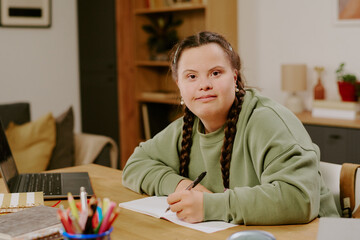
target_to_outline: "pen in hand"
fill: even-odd
[[[189,190],[195,187],[196,187],[197,184],[201,182],[201,180],[205,177],[206,173],[206,172],[207,171],[203,172],[185,189],[188,190]],[[166,211],[170,210],[170,205],[166,210],[165,212],[168,212]]]

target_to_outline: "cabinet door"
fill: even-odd
[[[309,125],[304,125],[310,136],[312,140],[315,144],[317,144],[321,151],[324,147],[324,132],[322,128],[317,126]]]
[[[323,128],[324,136],[324,146],[321,152],[321,160],[324,161],[334,163],[341,164],[345,162],[348,162],[348,153],[347,148],[348,136],[348,132],[347,130],[342,128],[322,127]]]
[[[348,162],[360,164],[360,129],[348,129],[348,134],[347,151],[348,155],[347,156]]]
[[[329,162],[334,163],[341,164],[344,162],[348,161],[348,154],[347,150],[348,134],[347,130],[343,128],[339,128],[322,126],[312,125],[305,125],[305,129],[306,128],[314,143],[315,143],[319,146],[321,153],[321,161]]]

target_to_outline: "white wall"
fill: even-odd
[[[340,62],[346,62],[345,70],[355,74],[360,81],[360,24],[341,26],[335,22],[335,0],[239,0],[238,5],[239,37],[239,52],[242,59],[244,73],[248,85],[260,87],[264,95],[269,96],[284,104],[287,94],[281,91],[281,63],[305,63],[308,67],[308,90],[300,95],[306,100],[307,109],[311,108],[313,86],[315,85],[317,76],[313,66],[320,65],[326,67],[322,77],[327,99],[339,99],[335,71]]]
[[[0,27],[0,104],[5,103],[21,101],[29,101],[31,104],[31,116],[33,120],[49,112],[53,113],[55,117],[63,112],[72,104],[75,116],[75,131],[79,131],[81,127],[79,83],[78,56],[77,18],[76,1],[72,0],[52,0],[52,24],[50,28],[10,28]]]
[[[243,62],[244,74],[249,85],[260,87],[264,95],[270,96],[283,104],[286,94],[281,90],[280,69],[281,63],[306,63],[308,67],[308,91],[302,94],[307,100],[308,109],[310,107],[312,95],[312,88],[316,80],[316,75],[312,68],[316,65],[323,65],[326,69],[323,75],[323,80],[329,99],[339,99],[334,72],[340,62],[345,61],[347,70],[354,73],[360,78],[360,24],[356,26],[339,26],[334,23],[334,0],[238,0],[239,40],[240,55]],[[29,101],[31,105],[32,119],[36,119],[50,111],[56,116],[73,104],[75,115],[75,130],[79,132],[81,128],[78,57],[76,0],[52,0],[52,28],[39,29],[35,28],[8,28],[0,27],[0,103],[19,101]]]

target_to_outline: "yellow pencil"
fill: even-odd
[[[71,193],[69,191],[68,196],[68,201],[72,215],[74,216],[77,221],[79,221],[79,217],[78,210],[75,203],[74,199]]]

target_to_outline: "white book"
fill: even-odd
[[[327,100],[314,100],[312,106],[313,104],[313,108],[321,108],[332,109],[347,110],[360,111],[360,103],[358,102],[343,101]]]
[[[327,108],[313,108],[312,111],[312,116],[314,117],[331,118],[340,119],[351,120],[355,120],[359,118],[359,113],[358,111],[350,110],[333,109]]]
[[[317,240],[337,240],[341,239],[348,240],[359,240],[360,238],[360,219],[348,218],[331,218],[323,217],[319,219],[319,227],[318,231]]]
[[[176,213],[169,211],[166,212],[167,207],[168,209],[167,197],[161,197],[153,196],[127,202],[121,203],[120,202],[119,207],[125,208],[134,211],[158,218],[164,219],[179,225],[183,226],[204,232],[208,233],[212,233],[217,231],[224,230],[231,227],[237,226],[237,225],[229,223],[222,221],[212,221],[196,223],[188,223],[181,220],[176,216]]]

